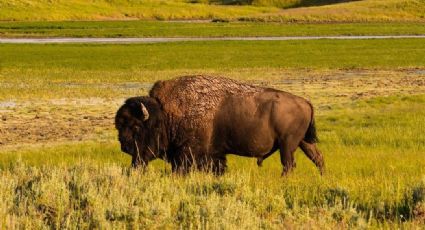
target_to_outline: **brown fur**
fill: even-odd
[[[280,148],[281,161],[284,167],[283,175],[291,170],[295,165],[293,154],[298,145],[322,172],[324,165],[322,156],[315,143],[317,139],[313,116],[313,108],[309,102],[304,99],[288,93],[272,89],[252,86],[229,79],[204,76],[188,76],[166,81],[158,81],[151,90],[149,97],[129,98],[116,114],[116,124],[119,134],[122,150],[133,156],[133,165],[146,164],[151,160],[158,157],[171,162],[173,170],[185,173],[192,167],[205,170],[210,170],[217,174],[222,174],[226,167],[226,154],[233,154],[257,158],[257,165],[261,165],[262,161]],[[140,102],[145,105],[150,115],[148,120],[143,123],[143,114],[140,108]]]

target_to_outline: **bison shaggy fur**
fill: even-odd
[[[233,154],[257,158],[257,164],[261,166],[262,161],[280,149],[280,159],[283,166],[283,174],[290,172],[295,166],[294,155],[295,151],[299,146],[309,159],[323,172],[324,166],[323,156],[316,146],[317,139],[313,108],[310,102],[302,98],[286,92],[274,89],[254,86],[226,78],[206,76],[187,76],[169,80],[156,82],[147,96],[129,98],[119,109],[116,115],[115,124],[118,131],[122,150],[132,156],[132,166],[145,166],[153,159],[160,158],[171,163],[173,172],[187,173],[191,169],[197,169],[211,171],[219,176],[226,170],[226,154]]]

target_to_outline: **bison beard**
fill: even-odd
[[[323,157],[316,145],[317,139],[312,105],[304,99],[286,92],[268,88],[257,87],[235,81],[230,79],[205,76],[187,76],[172,80],[156,82],[150,92],[148,97],[139,97],[129,98],[116,114],[115,123],[118,132],[122,150],[132,156],[132,166],[145,166],[153,159],[160,158],[171,163],[173,172],[187,173],[192,168],[209,171],[219,175],[223,174],[226,168],[226,154],[233,154],[257,158],[257,164],[261,167],[262,161],[279,149],[281,162],[283,166],[283,175],[289,172],[295,167],[294,152],[299,146],[309,159],[313,161],[322,174],[324,167]]]

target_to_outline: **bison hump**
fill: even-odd
[[[202,126],[206,124],[210,124],[215,114],[220,108],[223,99],[232,95],[243,96],[253,95],[264,90],[263,88],[249,85],[231,79],[218,77],[197,75],[195,76],[186,76],[166,81],[160,81],[154,84],[149,96],[157,98],[162,105],[165,113],[172,116],[182,119],[192,126]]]

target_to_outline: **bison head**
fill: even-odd
[[[148,162],[158,157],[162,157],[165,151],[165,142],[163,115],[161,108],[156,99],[149,97],[134,97],[126,100],[125,104],[121,106],[117,112],[115,119],[115,126],[118,131],[118,138],[120,142],[122,151],[132,156],[132,165],[135,166],[141,165],[146,166]]]

